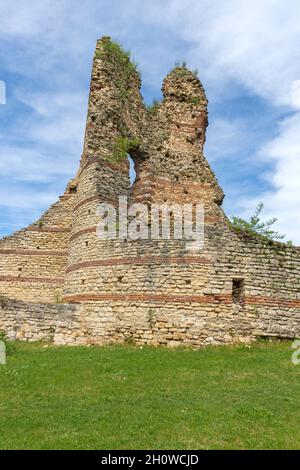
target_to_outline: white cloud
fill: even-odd
[[[296,80],[292,83],[291,96],[291,101],[292,105],[296,108],[300,108],[300,80]]]
[[[257,197],[252,200],[242,200],[241,205],[244,209],[244,214],[248,216],[259,201],[263,201],[265,205],[265,217],[270,218],[274,217],[278,218],[277,226],[280,231],[287,235],[287,239],[292,239],[295,243],[300,244],[300,230],[299,232],[300,211],[299,182],[300,166],[300,112],[293,116],[285,119],[281,124],[277,137],[272,140],[262,147],[256,157],[275,165],[274,173],[268,173],[268,180],[273,186],[273,190],[260,193]]]
[[[86,97],[73,93],[27,93],[16,91],[17,100],[29,106],[34,113],[29,113],[25,121],[23,117],[15,119],[17,129],[15,133],[15,142],[3,142],[0,146],[0,171],[2,176],[9,177],[15,181],[31,181],[36,183],[41,182],[45,183],[57,180],[58,177],[62,177],[66,180],[76,171],[83,143],[86,108]],[[23,199],[23,195],[19,193],[19,197]]]
[[[84,95],[72,93],[25,93],[17,92],[18,100],[24,103],[35,111],[36,115],[24,125],[23,132],[26,133],[27,137],[42,145],[58,146],[62,149],[64,154],[69,153],[73,153],[79,155],[83,144],[84,127],[86,118],[87,104],[87,99]]]
[[[19,185],[15,185],[11,181],[6,184],[2,184],[0,188],[0,199],[1,203],[0,206],[7,208],[16,208],[25,210],[29,208],[35,209],[38,208],[42,209],[55,202],[57,198],[55,191],[47,191],[38,193],[34,188],[31,189],[23,187],[22,189],[21,198],[18,192],[19,188],[20,189]]]
[[[237,119],[229,121],[223,118],[217,118],[212,121],[207,130],[206,150],[205,152],[210,162],[215,160],[235,158],[236,154],[242,145],[247,146],[247,141],[252,138],[249,134],[249,129],[247,123],[242,118],[238,120]]]
[[[6,101],[6,86],[4,81],[0,80],[0,105],[5,105]]]
[[[26,182],[44,183],[57,180],[57,178],[62,176],[66,179],[73,169],[74,163],[70,157],[55,155],[50,155],[45,152],[44,154],[33,148],[26,149],[16,145],[0,145],[0,170],[1,176],[17,182],[28,181]],[[23,194],[19,194],[19,198],[23,198]],[[0,198],[1,203],[3,202]]]
[[[0,18],[1,16],[0,33],[3,35],[10,35],[24,37],[31,37],[40,34],[44,34],[56,28],[60,22],[60,18],[65,18],[67,10],[71,8],[70,2],[65,0],[61,1],[57,0],[30,0],[30,4],[27,0],[7,1],[3,0],[0,5]]]
[[[178,33],[185,39],[191,42],[192,46],[189,51],[189,59],[194,63],[203,64],[203,74],[213,81],[229,79],[239,80],[252,91],[276,104],[290,105],[290,90],[292,82],[300,77],[300,71],[299,50],[296,45],[300,43],[300,3],[296,0],[254,0],[250,2],[248,0],[206,1],[189,0],[184,2],[180,0],[173,0],[170,5],[169,13],[166,18],[170,26],[177,29]]]
[[[92,51],[88,48],[93,47],[96,39],[103,34],[112,34],[129,44],[136,50],[144,68],[151,74],[151,68],[157,72],[166,67],[165,62],[169,56],[176,58],[176,41],[185,41],[184,52],[192,65],[199,66],[200,74],[206,78],[220,83],[227,79],[239,80],[252,91],[278,104],[290,104],[290,91],[293,81],[300,79],[300,63],[297,45],[300,41],[300,3],[296,0],[252,0],[201,0],[152,0],[141,3],[136,0],[121,1],[89,0],[85,2],[65,0],[32,0],[29,5],[28,0],[20,0],[17,3],[3,0],[0,7],[0,35],[4,37],[23,38],[30,41],[30,49],[43,46],[47,47],[39,57],[34,69],[42,62],[45,66],[54,65],[50,62],[67,54],[66,62],[75,62],[78,58],[86,63],[87,54],[91,55]]]

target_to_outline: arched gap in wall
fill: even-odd
[[[136,179],[136,174],[135,165],[134,161],[130,155],[128,155],[129,167],[129,171],[130,185],[132,186],[134,183]]]
[[[143,162],[145,162],[148,157],[139,147],[135,147],[128,152],[128,159],[130,168],[129,172],[131,187],[137,182],[139,181],[140,177],[140,173],[142,168]]]

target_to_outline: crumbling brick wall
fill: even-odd
[[[0,248],[1,271],[0,286],[2,295],[10,298],[9,306],[0,307],[0,328],[25,339],[38,339],[39,324],[43,330],[48,321],[54,331],[55,342],[77,344],[132,340],[138,343],[165,344],[171,345],[188,344],[195,346],[211,343],[229,343],[235,341],[249,341],[258,336],[294,337],[300,334],[300,249],[239,233],[232,229],[221,207],[224,195],[203,153],[208,116],[205,92],[197,76],[184,67],[177,67],[163,80],[163,101],[149,109],[143,104],[139,74],[127,55],[106,37],[97,43],[93,65],[84,148],[78,172],[62,199],[42,217],[41,222],[1,241]],[[119,196],[128,196],[128,203],[167,204],[203,204],[205,211],[205,237],[203,249],[191,252],[183,240],[102,240],[97,237],[96,228],[99,218],[96,211],[99,202],[107,202],[118,208]],[[77,306],[72,313],[73,320],[61,328],[62,311],[73,305]],[[136,181],[130,186],[127,152],[135,163]],[[22,321],[26,326],[26,335],[18,334],[22,329]],[[15,299],[28,302],[14,304]],[[40,304],[36,315],[35,302]],[[49,322],[49,307],[53,314]],[[147,226],[151,230],[150,218]]]

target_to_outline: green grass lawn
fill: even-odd
[[[255,449],[300,449],[300,367],[291,363],[291,342],[273,343],[260,342],[248,348],[244,346],[228,347],[211,347],[200,350],[171,350],[146,347],[122,346],[98,347],[59,347],[19,343],[11,345],[7,366],[0,366],[0,449]]]

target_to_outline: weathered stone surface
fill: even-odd
[[[300,249],[237,233],[231,229],[221,206],[224,195],[203,153],[208,116],[205,92],[198,78],[184,67],[177,67],[163,80],[163,101],[150,110],[145,107],[140,92],[140,78],[135,69],[124,56],[121,61],[107,37],[97,42],[93,66],[84,147],[79,169],[74,179],[70,181],[63,196],[35,224],[0,241],[0,327],[13,339],[30,340],[47,339],[59,344],[99,344],[128,341],[174,347],[185,344],[197,347],[201,345],[251,341],[258,336],[290,338],[300,335]],[[128,197],[130,202],[163,203],[170,204],[203,203],[205,208],[205,248],[197,253],[188,251],[184,240],[100,240],[96,235],[96,225],[100,221],[95,211],[99,202],[108,202],[118,206],[119,195]],[[136,180],[130,187],[128,160],[114,158],[115,146],[120,137],[134,143],[128,150],[135,164]]]

